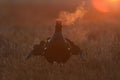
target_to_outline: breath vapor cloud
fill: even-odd
[[[86,12],[85,6],[85,2],[84,2],[76,8],[74,12],[70,13],[72,12],[64,11],[60,12],[59,18],[63,21],[63,24],[68,26],[73,24],[78,20],[82,19],[87,11]]]

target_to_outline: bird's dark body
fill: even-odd
[[[45,54],[46,59],[51,62],[54,62],[55,61],[59,63],[63,63],[67,61],[69,59],[70,55],[71,51],[70,53],[69,47],[70,47],[65,39],[63,38],[62,33],[58,32],[54,34],[51,39],[50,38],[46,47]]]
[[[61,23],[58,22],[57,24],[56,22],[55,31],[52,37],[50,37],[45,41],[41,41],[40,44],[34,46],[33,50],[31,52],[27,57],[27,59],[31,57],[33,55],[39,55],[44,56],[47,60],[47,61],[51,63],[55,62],[60,63],[64,63],[69,59],[72,54],[79,54],[80,52],[80,48],[73,43],[73,42],[68,39],[64,38],[62,34],[62,27]]]

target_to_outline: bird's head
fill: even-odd
[[[56,19],[56,24],[62,25],[62,20],[60,19]]]
[[[62,20],[60,19],[56,19],[56,21],[55,32],[61,32],[62,30]]]

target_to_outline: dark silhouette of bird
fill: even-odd
[[[41,41],[40,44],[34,46],[32,51],[31,52],[27,57],[26,59],[28,59],[33,55],[39,55],[44,56],[47,60],[47,61],[51,63],[55,62],[59,63],[63,63],[67,62],[67,61],[70,57],[72,54],[80,54],[81,52],[80,48],[73,43],[73,42],[66,38],[65,39],[62,33],[62,23],[60,19],[58,19],[57,18],[55,27],[55,31],[54,33],[51,37],[47,38],[46,43],[45,41]]]

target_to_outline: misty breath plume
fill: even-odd
[[[82,19],[84,16],[86,12],[85,7],[84,9],[84,4],[83,4],[79,6],[78,6],[75,11],[76,12],[71,13],[66,11],[62,11],[59,16],[60,19],[62,19],[64,25],[69,25],[73,24],[78,20]]]

